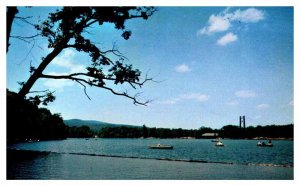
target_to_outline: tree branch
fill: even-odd
[[[86,86],[78,80],[75,80],[75,81],[84,87],[84,92],[88,99],[91,100],[86,91]]]
[[[31,18],[33,17],[31,16],[25,17],[15,16],[15,18],[20,20],[34,27],[35,25],[30,22],[26,19]]]
[[[122,53],[117,50],[113,49],[105,51],[102,51],[95,45],[91,43],[96,49],[97,47],[98,52],[97,55],[98,53],[100,57],[98,59],[101,57],[106,61],[112,65],[116,64],[113,61],[107,57],[106,56],[107,53],[113,53],[114,55],[123,59],[127,59],[126,57],[121,54]],[[80,49],[86,49],[86,44],[82,44],[77,43],[73,44],[67,44],[66,47],[71,48],[73,48],[77,50]]]
[[[77,77],[80,76],[84,76],[98,79],[97,75],[94,76],[86,73],[72,73],[74,74],[62,75],[48,75],[42,74],[41,78],[64,79],[69,79],[74,80],[78,78],[78,79],[82,79]],[[123,81],[128,83],[135,89],[136,89],[135,85],[139,86],[141,88],[145,83],[149,81],[153,81],[155,82],[152,78],[148,78],[146,74],[144,81],[140,82],[126,81],[128,80]],[[111,81],[116,81],[116,78],[102,77],[101,78],[101,79]]]
[[[41,78],[58,79],[67,79],[72,80],[78,83],[84,87],[84,89],[86,96],[90,99],[86,92],[86,87],[84,84],[96,87],[102,88],[108,90],[112,93],[116,95],[123,96],[133,100],[134,104],[137,105],[142,105],[146,106],[150,101],[149,100],[144,102],[138,101],[137,97],[141,94],[137,93],[135,96],[131,96],[126,92],[118,92],[110,88],[103,85],[99,85],[90,81],[81,78],[75,77],[74,76],[84,75],[88,76],[87,74],[81,73],[76,73],[74,74],[57,76],[51,75],[47,75],[43,74],[42,73]],[[146,82],[146,79],[144,82],[140,83],[135,83],[137,84],[141,84]]]
[[[40,93],[49,92],[54,93],[55,91],[52,92],[48,89],[40,91],[31,91],[28,93]]]
[[[100,26],[105,23],[114,24],[116,30],[119,30],[123,32],[121,36],[126,40],[130,38],[132,32],[125,27],[126,21],[136,18],[142,18],[146,20],[150,16],[157,10],[152,7],[63,7],[62,9],[50,14],[47,20],[46,20],[39,25],[34,25],[27,20],[31,17],[16,17],[20,20],[35,27],[42,37],[47,39],[48,43],[48,48],[54,48],[42,61],[35,70],[32,66],[29,71],[33,73],[18,93],[21,97],[25,97],[35,83],[37,79],[41,78],[62,79],[68,79],[74,81],[82,86],[87,97],[90,99],[86,91],[86,86],[88,85],[105,89],[116,95],[124,96],[133,100],[134,104],[145,105],[149,102],[140,102],[137,98],[139,94],[132,96],[125,92],[119,92],[105,85],[107,81],[112,81],[116,85],[127,83],[134,89],[140,88],[148,81],[153,79],[146,76],[145,80],[140,80],[141,72],[137,69],[133,69],[132,65],[128,65],[122,62],[127,58],[114,47],[110,50],[102,51],[89,39],[82,33],[93,25],[98,23]],[[44,75],[43,72],[45,69],[52,61],[56,57],[65,49],[69,47],[74,48],[79,52],[87,53],[91,58],[92,64],[86,68],[88,72],[84,73],[75,73],[67,75],[56,76],[48,75]],[[34,40],[38,35],[21,37],[19,36],[11,36],[13,37],[28,42]],[[103,72],[103,65],[109,71],[106,73]]]
[[[35,34],[37,35],[29,36],[11,36],[9,37],[16,38],[28,39],[32,39],[36,37],[42,35],[40,34]]]

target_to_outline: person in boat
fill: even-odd
[[[265,146],[266,145],[265,142],[262,142],[262,146]]]
[[[270,139],[268,142],[268,145],[272,145],[272,141]]]
[[[160,147],[162,145],[159,143],[158,142],[157,147]]]

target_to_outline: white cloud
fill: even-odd
[[[48,79],[44,82],[44,86],[51,88],[57,89],[61,91],[62,91],[64,87],[68,86],[72,86],[75,84],[72,81],[64,79]]]
[[[181,101],[188,100],[193,100],[199,102],[204,102],[209,100],[210,98],[210,96],[205,94],[195,93],[186,93],[188,94],[183,94],[175,98],[168,99],[166,100],[156,102],[159,104],[172,105],[173,105]]]
[[[226,31],[231,27],[232,27],[232,22],[251,23],[255,23],[260,21],[264,19],[266,14],[262,11],[255,8],[250,8],[243,10],[239,9],[235,11],[230,13],[230,9],[226,8],[225,10],[217,15],[212,14],[209,18],[208,22],[208,26],[206,26],[202,28],[197,31],[197,35],[209,35],[214,33]]]
[[[260,104],[256,106],[256,108],[262,110],[270,108],[270,105],[268,104]]]
[[[177,103],[177,100],[175,99],[170,99],[168,100],[158,101],[155,103],[168,105],[173,105]]]
[[[236,92],[235,91],[235,95],[238,97],[245,98],[256,97],[256,93],[254,91],[246,90],[241,90]]]
[[[70,68],[69,69],[69,74],[81,72],[86,72],[87,71],[85,66],[83,65],[74,65]]]
[[[66,71],[62,73],[58,73],[52,72],[48,73],[48,75],[66,75],[74,73],[83,72],[87,71],[84,65],[80,65],[73,62],[75,57],[76,57],[76,53],[72,50],[68,49],[65,50],[64,50],[62,54],[54,59],[51,63],[51,64],[57,66],[55,67],[60,67],[64,69]],[[61,79],[53,80],[55,79],[46,79],[44,83],[44,86],[51,88],[63,90],[64,87],[74,85],[74,84],[71,80]]]
[[[236,41],[238,38],[236,35],[231,32],[229,33],[228,33],[222,37],[217,41],[217,44],[221,46],[225,46],[230,43]]]
[[[180,96],[181,99],[190,100],[195,100],[201,102],[203,102],[209,100],[210,96],[205,94],[195,93],[191,93],[187,94],[184,94]]]
[[[239,102],[237,101],[230,101],[232,102],[228,102],[227,105],[232,106],[240,105],[239,104]]]
[[[203,28],[198,31],[198,35],[201,34],[206,34],[208,35],[216,32],[220,32],[228,30],[231,25],[229,20],[228,19],[224,19],[224,17],[220,16],[215,16],[214,14],[212,15],[211,15],[208,21],[209,25],[209,26]]]
[[[294,107],[294,100],[291,100],[291,101],[282,105],[281,104],[281,108]]]
[[[73,50],[67,49],[62,53],[62,54],[54,59],[51,63],[52,64],[61,67],[65,68],[68,71],[64,74],[67,74],[79,72],[86,71],[85,66],[83,65],[76,64],[73,62],[76,55],[76,54]]]
[[[70,68],[71,68],[73,64],[71,61],[74,57],[75,56],[75,52],[69,49],[67,49],[63,51],[62,55],[59,56],[54,59],[54,60],[50,63],[61,67]]]
[[[180,64],[182,65],[179,65],[175,67],[175,71],[180,72],[178,73],[183,73],[191,71],[191,69],[189,68],[190,67],[185,64]]]
[[[44,86],[45,86],[49,88],[58,89],[60,91],[62,91],[64,87],[69,86],[73,86],[74,84],[74,82],[66,79],[45,79],[44,84],[43,82]],[[56,76],[65,75],[65,73],[58,73],[54,72],[50,72],[46,75],[51,75]]]
[[[243,11],[239,10],[241,9],[236,10],[233,14],[227,14],[226,16],[230,18],[230,20],[241,21],[239,22],[250,23],[255,23],[260,21],[264,19],[265,17],[265,15],[263,11],[253,8],[249,8]]]
[[[182,99],[191,100],[195,100],[201,102],[207,101],[210,97],[211,96],[203,94],[197,93],[191,93],[187,94],[184,94],[179,97]]]

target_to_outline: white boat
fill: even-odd
[[[156,145],[148,146],[149,149],[173,149],[173,146],[170,146],[158,144]]]
[[[271,141],[267,142],[269,143],[261,142],[259,141],[257,144],[257,146],[264,147],[273,147],[273,145]]]
[[[225,145],[220,141],[218,141],[215,145],[215,146],[222,147]]]

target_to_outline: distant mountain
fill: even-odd
[[[70,127],[76,126],[74,127],[79,127],[84,125],[90,127],[91,130],[97,132],[100,130],[105,127],[118,127],[122,126],[131,127],[139,127],[137,126],[125,124],[117,124],[109,123],[100,121],[92,120],[88,120],[74,119],[70,119],[68,120],[64,120],[64,123]]]

